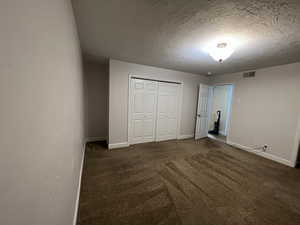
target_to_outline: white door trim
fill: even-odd
[[[214,86],[210,86],[209,84],[209,91],[208,106],[208,132],[210,129],[210,123],[212,118],[212,114],[213,98],[213,90]]]
[[[226,132],[227,140],[229,139],[230,135],[230,131],[232,119],[232,112],[234,99],[235,91],[235,84],[233,83],[216,83],[212,84],[212,87],[220,86],[231,85],[232,87],[232,91],[231,102],[229,108],[230,112],[227,118]],[[212,102],[212,99],[211,100]]]
[[[130,146],[132,142],[131,139],[131,118],[132,108],[131,110],[132,104],[132,94],[131,79],[133,78],[146,80],[150,80],[159,82],[176,83],[179,85],[179,95],[178,114],[177,132],[177,137],[175,138],[179,139],[180,137],[181,122],[182,116],[182,108],[183,96],[183,92],[184,82],[182,81],[169,79],[167,80],[163,79],[159,79],[153,78],[150,76],[144,76],[132,74],[129,74],[128,79],[128,108],[127,113],[128,113],[127,117],[128,117],[127,125],[128,129],[127,130],[128,142],[128,146]],[[157,134],[154,135],[156,135],[155,140],[157,140]]]
[[[227,100],[228,102],[227,116],[226,120],[225,135],[226,136],[228,136],[230,122],[231,118],[232,110],[233,94],[234,87],[233,85],[229,85],[231,86],[230,92]]]

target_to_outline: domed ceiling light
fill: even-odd
[[[203,50],[209,54],[214,60],[219,62],[222,63],[231,56],[234,52],[237,46],[240,44],[238,40],[231,38],[223,38],[214,41],[206,45],[206,46]]]
[[[221,63],[227,59],[233,54],[234,50],[234,49],[230,47],[227,43],[223,42],[224,43],[218,43],[216,47],[211,49],[209,53],[212,58],[217,61]]]

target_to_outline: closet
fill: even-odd
[[[129,143],[134,144],[175,139],[177,139],[177,137],[179,126],[179,115],[180,93],[181,84],[175,83],[135,78],[131,78],[130,82],[129,121]]]

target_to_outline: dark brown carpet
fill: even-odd
[[[287,167],[257,156],[208,139],[199,141],[190,140],[143,144],[117,150],[108,151],[99,143],[89,144],[87,148],[83,174],[78,221],[78,225],[300,225],[300,170]]]

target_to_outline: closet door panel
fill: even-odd
[[[140,80],[135,80],[135,79],[131,81],[132,83],[131,88],[132,86],[132,104],[131,108],[132,112],[131,119],[131,135],[132,143],[134,144],[143,142],[143,130],[144,110],[144,82]]]
[[[158,141],[168,140],[177,138],[178,111],[178,109],[179,85],[175,84],[167,83],[159,83],[158,100],[158,114],[157,129]]]
[[[157,115],[156,117],[157,109],[157,100],[158,82],[154,81],[145,81],[146,91],[145,89],[144,100],[144,142],[150,142],[155,141],[156,133],[155,135],[156,127],[156,121]]]
[[[153,81],[149,81],[140,79],[131,79],[132,84],[131,87],[132,97],[131,110],[132,108],[131,115],[131,144],[150,142],[155,140],[156,117],[157,105],[157,82]]]

